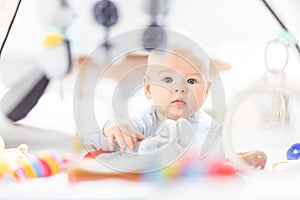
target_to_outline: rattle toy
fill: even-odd
[[[112,168],[110,168],[97,161],[97,156],[105,156],[113,152],[105,151],[101,150],[99,150],[88,152],[78,164],[67,169],[67,172],[69,176],[69,180],[72,182],[86,180],[95,180],[116,178],[134,181],[140,181],[161,182],[171,180],[193,178],[199,178],[207,176],[236,176],[236,170],[230,163],[223,159],[217,159],[202,160],[198,159],[197,154],[190,153],[185,155],[174,163],[171,164],[166,167],[154,171],[138,173],[134,172],[126,172],[118,171]],[[148,165],[152,165],[149,162]]]
[[[36,152],[38,153],[34,155],[28,153],[28,146],[24,144],[20,144],[17,148],[4,149],[0,150],[0,181],[15,181],[24,180],[32,178],[43,177],[47,177],[62,172],[70,159],[66,156],[62,156],[56,152],[48,150]]]

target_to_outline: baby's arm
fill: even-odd
[[[104,125],[103,131],[103,135],[107,138],[109,142],[110,150],[114,150],[114,141],[116,140],[117,143],[121,149],[125,149],[127,147],[132,150],[136,145],[138,140],[139,142],[145,138],[141,133],[137,132],[134,128],[129,125],[125,124],[118,124],[111,120]]]

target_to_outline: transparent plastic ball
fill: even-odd
[[[300,126],[299,122],[300,104],[300,92],[295,83],[287,79],[283,73],[273,74],[268,73],[264,75],[261,79],[235,97],[231,104],[229,105],[225,116],[223,134],[225,150],[227,152],[229,160],[234,164],[239,171],[247,173],[250,172],[270,172],[288,170],[293,162],[293,167],[298,160],[292,160],[288,158],[288,152],[292,145],[297,144],[300,140]],[[300,166],[300,160],[298,165]]]

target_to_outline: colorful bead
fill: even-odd
[[[32,161],[32,165],[34,169],[37,176],[38,177],[43,177],[43,172],[44,172],[40,162],[39,163],[38,159],[34,159],[36,160],[33,162]]]
[[[32,178],[37,177],[36,173],[35,172],[30,163],[24,163],[23,166],[23,168],[25,172],[27,175],[27,177]]]
[[[51,175],[59,173],[61,171],[62,161],[56,153],[52,152],[40,152],[37,156],[37,158],[41,161],[46,168],[48,165],[48,169],[50,169],[50,173],[47,173],[47,175]]]
[[[15,177],[19,180],[25,180],[29,178],[26,172],[23,167],[20,167],[16,169],[14,173]]]
[[[227,162],[221,162],[219,163],[215,163],[211,164],[210,169],[210,174],[213,175],[214,175],[231,176],[236,174],[236,169],[232,166],[233,165]]]
[[[292,145],[288,150],[286,154],[287,154],[287,159],[290,160],[295,160],[299,159],[300,155],[300,144],[298,143],[296,143]]]
[[[41,166],[43,170],[43,177],[47,177],[51,175],[51,169],[47,162],[45,160],[37,158],[41,164]]]

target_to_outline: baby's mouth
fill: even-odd
[[[180,99],[177,99],[173,101],[172,100],[171,104],[180,105],[186,105],[187,104],[184,100]]]

